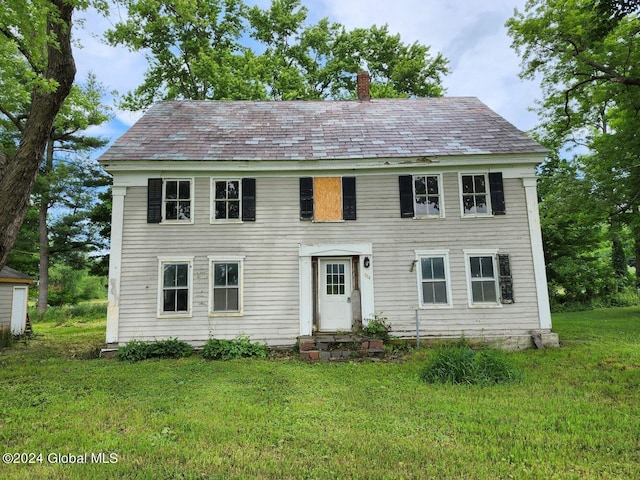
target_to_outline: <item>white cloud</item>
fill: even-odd
[[[489,2],[465,2],[446,0],[322,0],[326,16],[351,28],[387,24],[391,33],[399,33],[405,43],[419,42],[432,47],[432,53],[440,52],[449,59],[452,72],[444,81],[449,96],[476,96],[523,131],[532,128],[536,121],[535,115],[528,111],[540,93],[536,85],[519,80],[519,59],[510,46],[511,42],[504,24],[513,14],[515,8],[523,9],[524,0],[493,0]]]

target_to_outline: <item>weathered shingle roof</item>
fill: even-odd
[[[30,277],[18,271],[6,266],[4,266],[0,271],[0,279],[13,279],[25,281],[28,280],[32,280]]]
[[[547,151],[477,99],[469,97],[446,97],[410,99],[378,99],[367,101],[166,101],[156,104],[103,154],[100,160],[104,163],[125,160],[301,160],[367,158],[391,158],[477,154],[504,154],[543,153]]]

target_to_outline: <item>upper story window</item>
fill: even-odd
[[[440,183],[440,175],[430,175],[426,176],[413,176],[414,196],[414,207],[415,217],[439,217],[443,216],[443,209]]]
[[[194,202],[193,198],[194,186],[194,180],[191,178],[169,178],[167,179],[157,178],[148,179],[147,218],[147,223],[193,223],[193,214]]]
[[[399,177],[401,218],[437,218],[444,217],[444,198],[442,194],[442,184],[441,175],[438,174],[434,175],[404,175]]]
[[[163,206],[164,220],[187,221],[191,221],[192,187],[192,180],[178,180],[168,179],[164,181]]]
[[[241,220],[241,182],[238,180],[212,180],[213,184],[214,197],[213,201],[214,205],[214,215],[215,221],[228,220]]]
[[[211,223],[256,221],[256,180],[252,178],[234,179],[211,178],[211,208],[210,219]]]
[[[488,183],[486,175],[482,174],[477,174],[473,175],[461,175],[462,201],[463,215],[487,215],[490,210],[488,190]]]
[[[460,200],[462,217],[479,217],[486,216],[505,215],[506,211],[502,172],[492,172],[490,173],[466,173],[460,174]]]
[[[356,220],[356,177],[302,177],[300,181],[300,220],[312,220],[318,222],[325,222],[349,220]]]

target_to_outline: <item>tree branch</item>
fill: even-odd
[[[0,27],[0,33],[16,45],[19,51],[27,61],[34,72],[42,74],[45,71],[40,67],[38,67],[32,58],[28,50],[22,41],[9,30],[4,27]]]
[[[24,125],[22,124],[21,120],[26,120],[28,117],[25,115],[14,116],[13,114],[0,105],[0,112],[6,116],[14,125],[18,130],[22,133],[24,129]]]

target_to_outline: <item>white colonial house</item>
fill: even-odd
[[[350,332],[380,314],[388,319],[394,335],[415,338],[417,317],[422,338],[473,337],[531,340],[532,332],[549,344],[558,343],[552,332],[536,192],[536,166],[544,160],[547,151],[475,98],[369,99],[366,93],[355,101],[169,101],[157,103],[101,156],[100,163],[113,177],[113,207],[107,341],[112,349],[133,339],[148,340],[176,337],[198,346],[211,337],[231,339],[241,334],[274,346],[294,345],[298,337],[321,332]]]

